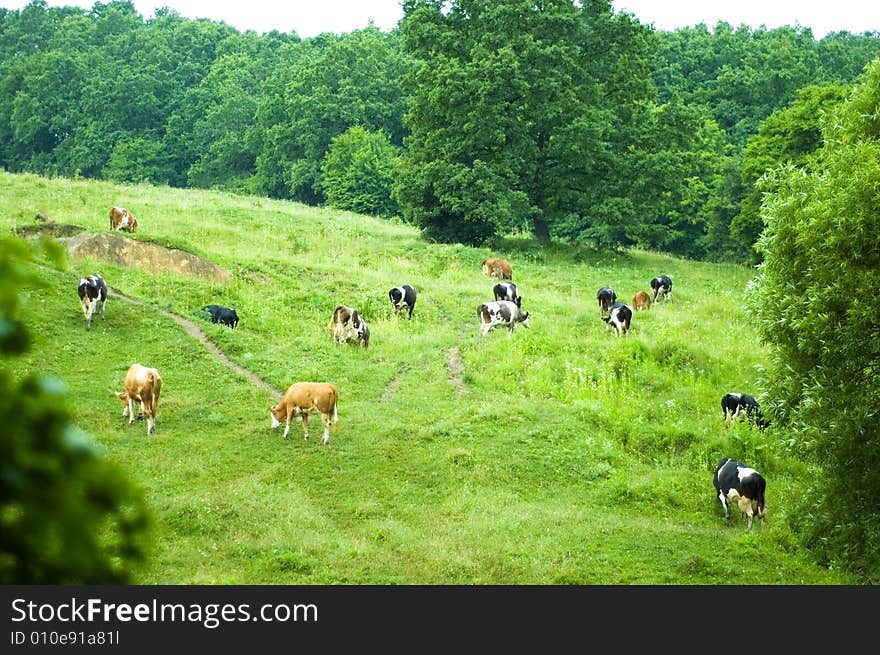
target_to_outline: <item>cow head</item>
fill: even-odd
[[[286,414],[284,409],[281,404],[269,408],[270,415],[271,421],[271,428],[273,429],[279,426],[281,419],[286,418]]]

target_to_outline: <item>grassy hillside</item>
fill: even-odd
[[[783,455],[772,428],[761,434],[742,425],[725,432],[719,402],[726,390],[757,392],[756,381],[766,354],[743,310],[742,292],[752,273],[748,268],[697,263],[646,252],[615,254],[511,240],[492,250],[424,243],[412,228],[377,219],[248,196],[0,174],[0,230],[33,224],[36,213],[95,232],[108,230],[107,210],[115,203],[132,209],[141,224],[136,237],[196,253],[234,272],[234,282],[227,286],[171,275],[152,275],[95,261],[71,261],[67,270],[42,269],[49,289],[26,289],[26,319],[36,335],[36,348],[11,364],[17,372],[35,371],[64,380],[79,423],[144,490],[155,513],[155,540],[149,564],[138,576],[139,583],[332,584],[839,584],[853,581],[816,565],[798,545],[788,525],[790,505],[802,489],[804,465]],[[305,442],[297,423],[286,441],[270,427],[268,407],[278,399],[220,363],[158,308],[192,318],[208,302],[233,306],[242,320],[236,331],[204,322],[203,329],[228,357],[281,390],[298,380],[332,381],[340,389],[340,430],[322,447],[319,418],[311,418],[311,439]],[[738,516],[726,525],[711,482],[714,466],[722,456],[735,456],[760,469],[768,480],[768,520],[748,533]],[[491,297],[492,281],[481,275],[480,262],[490,254],[509,258],[532,328],[479,336],[475,307]],[[615,338],[600,319],[594,293],[608,283],[626,300],[661,272],[674,279],[673,301],[636,314],[629,338]],[[147,438],[143,421],[127,426],[114,393],[132,362],[158,367],[164,380],[155,434]],[[80,275],[101,271],[111,287],[148,303],[142,307],[111,298],[102,319],[87,334],[75,290]],[[372,329],[370,349],[335,346],[324,328],[337,302],[357,307]],[[392,315],[387,289],[407,282],[419,291],[413,321]]]

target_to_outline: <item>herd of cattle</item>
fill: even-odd
[[[277,404],[269,408],[272,429],[285,422],[284,438],[288,436],[291,419],[300,417],[305,439],[308,439],[308,415],[320,414],[324,427],[322,444],[329,444],[331,426],[338,430],[338,389],[334,384],[323,382],[295,382],[289,386]],[[734,459],[723,457],[714,471],[713,482],[726,519],[730,518],[729,504],[735,501],[751,529],[754,516],[765,520],[765,480],[757,471]],[[514,282],[511,263],[499,258],[489,258],[481,264],[483,275],[500,279],[493,289],[494,300],[481,303],[477,310],[482,337],[497,326],[507,327],[509,337],[518,323],[529,328],[529,312],[522,311],[522,299]],[[639,290],[632,299],[632,305],[618,301],[616,293],[611,286],[601,286],[596,295],[601,317],[608,330],[614,330],[617,336],[626,336],[630,329],[634,310],[648,310],[653,303],[671,300],[672,280],[667,274],[651,279],[652,294]],[[154,432],[162,381],[158,370],[135,363],[129,368],[123,382],[123,391],[115,393],[123,405],[122,415],[131,424],[135,421],[134,403],[139,404],[139,415],[146,419],[148,436]],[[371,331],[356,308],[340,304],[336,306],[326,327],[337,344],[348,343],[368,348]],[[725,393],[721,400],[725,428],[737,420],[746,420],[763,430],[770,423],[763,418],[756,398],[745,393]],[[102,276],[96,273],[82,277],[77,288],[88,331],[97,312],[103,317],[109,289]],[[392,288],[388,294],[395,315],[403,310],[411,320],[416,302],[416,289],[409,284]],[[201,310],[210,321],[235,329],[240,321],[236,309],[210,303]],[[133,214],[120,206],[110,209],[111,229],[136,233],[138,223]]]

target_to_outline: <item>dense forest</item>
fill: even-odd
[[[723,23],[664,32],[643,25],[631,14],[614,12],[608,0],[570,1],[406,0],[400,27],[386,34],[374,27],[302,40],[294,33],[242,33],[222,22],[185,19],[168,8],[145,20],[128,1],[97,2],[92,9],[52,8],[37,0],[19,11],[0,9],[0,165],[9,171],[228,190],[401,218],[421,228],[427,239],[481,244],[498,235],[528,233],[540,240],[565,239],[606,247],[638,246],[701,259],[748,261],[764,223],[759,215],[763,173],[777,164],[801,162],[818,147],[823,110],[841,101],[868,62],[880,54],[880,35],[841,32],[816,40],[808,28],[755,29]]]
[[[824,565],[845,567],[874,584],[880,571],[880,443],[876,405],[880,326],[872,306],[880,275],[880,33],[834,33],[817,40],[807,28],[755,29],[723,23],[664,32],[643,25],[631,14],[614,12],[608,0],[404,0],[404,19],[388,34],[373,27],[301,40],[295,33],[242,33],[221,22],[185,19],[167,8],[145,20],[129,2],[94,3],[92,9],[52,8],[36,0],[20,11],[0,10],[0,167],[18,173],[229,191],[332,207],[407,222],[429,240],[491,246],[506,235],[527,235],[536,250],[553,241],[598,248],[637,248],[714,261],[761,263],[745,295],[753,319],[772,354],[758,386],[785,450],[821,467],[791,524]],[[0,356],[27,351],[29,336],[15,318],[21,303],[14,283],[0,288]],[[119,518],[130,538],[80,579],[119,580],[114,558],[139,559],[141,512]],[[128,488],[88,457],[96,496],[127,498]],[[66,415],[58,414],[49,428],[23,429],[2,445],[25,452],[34,431],[62,441]],[[23,246],[0,242],[0,270],[9,281],[29,280],[13,261],[25,258]],[[29,420],[38,404],[17,405],[18,392],[7,392],[2,414]],[[2,545],[7,552],[38,550],[42,532],[33,541]],[[52,580],[60,564],[50,557],[41,564]],[[12,389],[12,379],[0,370],[0,388]]]

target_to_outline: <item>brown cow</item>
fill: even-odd
[[[127,231],[133,233],[137,232],[137,220],[134,215],[125,208],[115,206],[110,208],[109,216],[111,229],[118,231]]]
[[[652,302],[650,294],[642,290],[636,293],[633,298],[633,306],[635,310],[646,310],[650,309]]]
[[[332,332],[335,343],[344,343],[359,344],[366,349],[369,343],[370,333],[368,326],[356,309],[342,305],[337,305],[326,328]]]
[[[332,421],[334,430],[338,430],[338,414],[337,410],[338,394],[337,388],[332,383],[302,382],[296,382],[289,387],[277,405],[269,408],[273,429],[279,426],[282,420],[286,420],[284,439],[289,435],[291,417],[301,417],[304,434],[304,438],[308,440],[308,414],[320,414],[323,420],[324,428],[322,443],[328,444],[330,436],[330,426]]]
[[[161,388],[162,380],[157,369],[143,366],[139,364],[133,364],[129,369],[124,380],[124,391],[115,395],[121,400],[123,407],[123,417],[129,416],[129,424],[134,422],[133,404],[136,400],[140,405],[140,411],[147,419],[147,435],[151,434],[155,427],[155,421]]]
[[[482,273],[488,277],[497,277],[502,280],[512,280],[512,269],[510,264],[506,260],[498,258],[490,258],[482,261]]]

